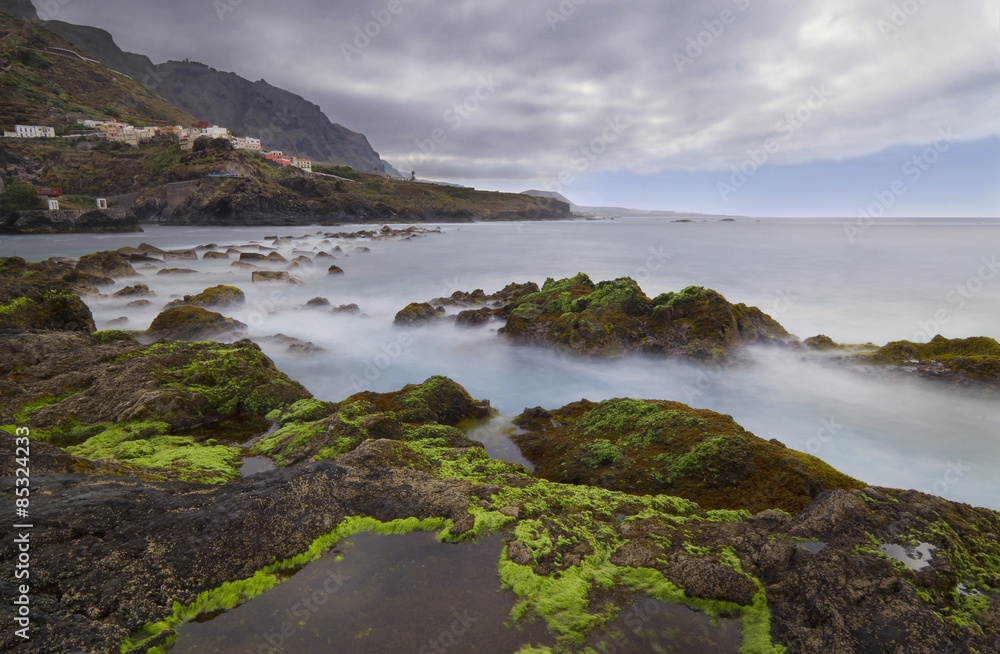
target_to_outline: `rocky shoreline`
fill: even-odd
[[[23,234],[92,233],[122,233],[143,231],[135,214],[122,208],[110,208],[102,210],[14,211],[0,210],[0,234],[14,235]]]
[[[0,259],[0,494],[14,502],[15,430],[31,431],[32,562],[32,640],[16,638],[11,604],[0,611],[0,649],[16,653],[83,652],[161,654],[169,649],[179,625],[258,596],[353,532],[435,531],[442,540],[465,540],[499,530],[504,540],[496,584],[516,597],[513,621],[542,621],[556,640],[555,648],[523,648],[521,652],[572,652],[615,643],[615,617],[645,597],[740,621],[745,652],[1000,652],[1000,513],[912,491],[873,487],[836,471],[818,459],[749,433],[727,416],[671,402],[628,398],[525,410],[513,437],[537,470],[491,458],[467,430],[496,412],[445,376],[388,393],[360,392],[337,403],[317,400],[235,330],[224,343],[175,340],[204,338],[199,331],[98,331],[79,293],[93,293],[113,278],[127,279],[151,257],[166,265],[167,256],[143,245],[123,253],[98,253],[77,262]],[[587,356],[612,354],[654,337],[664,353],[719,365],[744,365],[742,348],[763,338],[807,355],[816,348],[798,342],[764,313],[698,287],[651,300],[630,280],[597,283],[579,276],[542,285],[513,284],[490,297],[479,290],[431,300],[428,322],[472,310],[471,324],[506,320],[544,345],[562,344]],[[878,356],[902,351],[904,365],[916,358],[973,358],[979,372],[996,342],[987,339],[957,344],[941,341],[921,353],[890,343]],[[180,299],[163,312],[216,315],[243,298],[238,288],[219,286]],[[240,459],[266,455],[278,468],[241,478]],[[17,533],[6,533],[0,565],[12,570]],[[0,581],[5,597],[16,595],[13,578]],[[126,290],[140,298],[149,294],[137,283]],[[612,325],[592,331],[584,322]]]

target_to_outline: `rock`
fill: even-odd
[[[961,387],[976,389],[995,395],[1000,389],[1000,343],[990,337],[977,337],[962,339],[948,339],[938,334],[926,344],[907,341],[892,342],[873,352],[854,355],[851,361],[867,366],[871,366],[877,370],[911,374]]]
[[[486,308],[475,310],[465,310],[458,313],[456,318],[456,322],[461,325],[470,326],[477,326],[485,324],[498,315],[497,310]]]
[[[130,322],[128,317],[123,316],[108,321],[108,325],[118,326],[127,324]]]
[[[113,293],[113,297],[146,297],[156,295],[146,284],[137,284],[132,286],[128,286]]]
[[[252,271],[252,282],[256,283],[281,282],[295,284],[302,284],[301,281],[289,276],[288,271]]]
[[[680,496],[712,509],[745,509],[753,513],[775,508],[797,512],[825,491],[836,488],[849,489],[864,488],[864,484],[841,473],[813,456],[768,442],[744,430],[730,416],[692,408],[678,402],[613,399],[598,403],[582,400],[555,410],[528,409],[513,422],[521,429],[512,438],[526,458],[536,466],[536,475],[552,481],[599,486],[621,491]]]
[[[172,301],[166,305],[167,307],[182,306],[194,306],[206,308],[222,308],[243,305],[245,301],[245,295],[238,287],[219,285],[204,290],[202,293],[193,296],[189,295],[177,300]]]
[[[157,275],[176,275],[193,274],[197,274],[198,271],[191,269],[168,268],[166,269],[162,269],[157,272]]]
[[[236,338],[239,334],[247,332],[247,327],[243,323],[199,307],[189,306],[179,306],[165,309],[154,320],[145,334],[149,339],[202,340]]]
[[[328,253],[324,251],[320,251],[315,255],[315,259],[334,259],[337,258]]]
[[[523,542],[519,541],[511,541],[507,547],[507,556],[510,561],[519,565],[532,565],[534,561],[531,552]]]
[[[202,257],[203,260],[218,260],[223,259],[227,260],[230,258],[228,253],[212,251],[208,251],[203,254]]]
[[[358,254],[369,253],[371,252],[370,248],[366,247],[354,247],[351,251],[352,254]]]
[[[679,561],[675,561],[665,568],[664,575],[671,581],[685,589],[687,594],[707,599],[730,602],[743,606],[752,604],[756,589],[754,583],[745,575],[728,566],[701,558],[682,557]]]
[[[270,252],[266,257],[266,261],[277,263],[286,263],[289,261],[284,257],[276,252]]]
[[[164,260],[170,260],[174,259],[181,260],[199,260],[195,250],[172,250],[164,253]]]
[[[331,265],[328,269],[328,274],[342,274],[345,272],[339,266],[335,265]]]
[[[808,338],[803,341],[803,345],[814,350],[823,351],[837,348],[838,344],[829,337],[823,334]]]
[[[288,350],[290,353],[297,354],[316,354],[328,351],[324,348],[317,346],[311,342],[305,342],[303,343],[296,343],[288,346]]]
[[[76,269],[73,264],[61,259],[52,258],[42,262],[29,263],[18,257],[0,258],[0,287],[47,290],[57,290],[84,295],[98,293],[96,286],[113,284],[114,280],[102,274],[87,272]]]
[[[130,308],[142,308],[152,306],[152,302],[148,300],[144,299],[140,299],[129,302],[126,306]]]
[[[360,307],[354,303],[345,305],[341,305],[332,309],[330,313],[340,313],[356,315],[360,315],[361,313]]]
[[[166,251],[146,243],[142,243],[137,247],[135,248],[138,252],[143,254],[161,257],[164,258],[166,254]]]
[[[131,277],[139,275],[125,258],[116,252],[110,251],[103,251],[81,257],[75,269],[85,272],[103,275],[114,278]]]
[[[426,322],[438,317],[438,311],[428,303],[412,303],[398,312],[394,319],[394,324],[399,325],[412,325]]]
[[[240,261],[234,261],[231,263],[231,267],[243,270],[257,270],[258,266],[244,262]]]
[[[352,451],[337,457],[336,461],[340,464],[355,467],[371,468],[384,466],[389,467],[404,468],[429,472],[435,467],[428,458],[416,452],[404,443],[399,441],[384,439],[366,441]]]
[[[263,255],[258,253],[254,253],[242,252],[239,257],[239,260],[243,262],[256,261],[266,261],[267,257]]]
[[[683,357],[705,362],[726,363],[739,361],[739,348],[751,344],[781,344],[793,339],[778,323],[755,307],[730,303],[717,292],[693,285],[678,293],[666,293],[654,299],[648,298],[631,278],[624,278],[595,284],[584,273],[571,278],[559,280],[549,279],[538,293],[524,295],[504,306],[502,313],[508,317],[500,333],[517,341],[547,343],[561,349],[588,355],[617,356],[633,352]]]
[[[418,385],[409,385],[394,393],[363,392],[350,397],[335,406],[316,406],[326,414],[310,412],[316,401],[296,403],[280,419],[281,429],[254,444],[251,450],[254,454],[269,456],[281,464],[290,465],[316,457],[335,456],[354,450],[367,439],[385,439],[395,441],[420,441],[433,438],[443,446],[454,448],[472,448],[482,451],[483,445],[470,439],[453,426],[464,420],[489,416],[491,411],[488,401],[476,401],[460,386],[448,378],[433,377]]]
[[[90,309],[78,296],[66,291],[21,286],[21,287],[0,287],[0,329],[31,329],[91,332],[96,329]]]
[[[329,300],[325,298],[321,297],[317,297],[308,301],[304,306],[306,308],[320,308],[332,306]]]

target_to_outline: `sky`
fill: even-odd
[[[749,216],[849,216],[862,221],[887,216],[1000,217],[1000,9],[993,0],[748,0],[606,2],[598,0],[396,0],[267,2],[260,0],[34,0],[43,17],[106,28],[123,49],[148,55],[154,62],[187,58],[293,91],[318,104],[333,121],[365,134],[383,158],[405,173],[495,190],[541,189],[559,191],[578,204]]]

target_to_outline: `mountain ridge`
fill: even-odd
[[[171,61],[155,64],[147,56],[122,50],[109,32],[100,28],[73,24],[58,20],[40,20],[41,25],[100,60],[114,70],[130,78],[197,119],[226,127],[239,135],[260,138],[266,150],[277,150],[322,162],[348,165],[360,171],[399,175],[383,161],[363,134],[349,129],[330,120],[319,106],[296,94],[272,85],[263,80],[251,81],[234,73],[219,71],[209,65],[190,61]],[[28,0],[0,0],[0,11],[22,19],[35,19],[39,14]]]

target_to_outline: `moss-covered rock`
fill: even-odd
[[[1000,343],[989,337],[977,337],[961,339],[948,339],[938,335],[926,344],[907,341],[892,342],[874,351],[855,355],[853,361],[867,365],[882,366],[918,375],[926,378],[942,380],[956,385],[1000,390]]]
[[[255,283],[278,283],[303,284],[300,280],[290,276],[287,271],[274,271],[256,270],[251,273],[251,280]]]
[[[146,338],[155,339],[187,340],[228,339],[236,338],[247,331],[247,326],[239,321],[199,307],[191,306],[177,306],[165,309],[153,321],[145,334]]]
[[[223,308],[241,305],[245,303],[245,294],[238,287],[223,285],[217,285],[195,295],[187,295],[180,299],[172,301],[166,305],[167,307],[180,306],[195,306],[205,308]]]
[[[394,325],[410,326],[427,322],[439,316],[437,309],[428,303],[412,303],[395,314]]]
[[[70,292],[56,289],[21,287],[0,287],[0,329],[35,329],[92,332],[96,329],[91,312],[78,296]]]
[[[224,435],[231,444],[266,430],[265,415],[310,398],[309,392],[277,370],[257,346],[247,340],[232,344],[167,342],[142,347],[126,333],[98,332],[94,336],[61,332],[6,333],[0,340],[0,370],[9,376],[0,379],[0,425],[29,426],[33,438],[63,447],[80,447],[70,452],[88,458],[106,458],[159,469],[172,478],[219,481],[234,478],[238,467],[236,451],[212,441]],[[293,414],[304,413],[300,405]]]
[[[490,414],[489,401],[476,401],[459,385],[446,377],[433,377],[421,384],[407,386],[396,392],[384,394],[365,392],[352,396],[336,405],[312,400],[298,402],[279,414],[267,416],[278,421],[279,428],[256,443],[251,450],[255,453],[270,456],[281,465],[289,465],[315,458],[332,458],[352,451],[368,439],[417,442],[433,442],[442,447],[456,448],[483,447],[480,443],[470,440],[455,426],[465,420],[478,419]]]
[[[113,297],[146,297],[156,295],[146,284],[135,284],[137,285],[128,286],[113,293]]]
[[[710,509],[745,509],[754,512],[774,508],[795,512],[812,502],[820,493],[835,488],[862,488],[863,484],[839,472],[815,457],[757,437],[740,427],[731,417],[706,410],[697,410],[677,402],[616,399],[597,404],[583,400],[556,410],[529,409],[514,421],[523,431],[513,437],[526,457],[537,466],[536,474],[554,481],[598,486],[637,493],[668,494],[684,497]]]
[[[85,272],[104,275],[112,278],[133,277],[139,275],[125,258],[117,252],[111,251],[103,251],[81,257],[76,266],[77,270]]]
[[[635,352],[684,357],[700,361],[724,363],[738,359],[737,351],[744,345],[785,343],[794,340],[776,321],[755,307],[731,303],[714,290],[691,286],[678,293],[665,293],[652,300],[630,277],[595,283],[583,272],[573,277],[559,280],[549,278],[539,290],[534,284],[512,284],[483,300],[479,295],[458,292],[443,300],[450,304],[467,305],[481,301],[492,302],[491,306],[460,312],[459,322],[472,325],[481,324],[496,316],[507,319],[499,333],[518,341],[543,343],[576,353],[604,356],[618,356]]]

